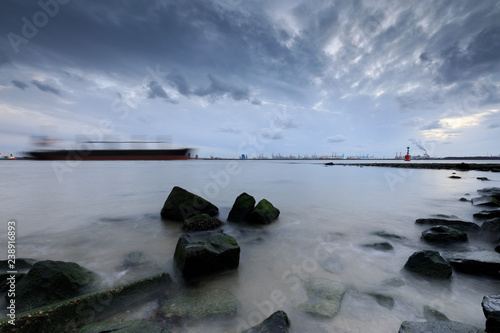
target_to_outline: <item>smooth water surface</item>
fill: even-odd
[[[472,222],[472,214],[480,209],[457,199],[477,196],[476,190],[485,187],[500,186],[500,175],[478,171],[456,172],[462,179],[450,179],[451,170],[404,169],[346,166],[326,166],[320,161],[191,160],[187,161],[80,162],[68,166],[65,162],[23,161],[0,161],[2,185],[0,218],[4,226],[0,231],[0,240],[6,257],[6,221],[15,220],[17,224],[17,257],[73,261],[100,274],[105,284],[110,285],[165,270],[179,282],[183,281],[173,266],[173,254],[178,238],[183,234],[180,223],[160,220],[160,209],[173,186],[180,186],[209,200],[220,209],[220,219],[224,222],[236,197],[243,192],[253,195],[257,201],[266,198],[281,210],[279,219],[271,225],[259,227],[225,223],[222,229],[236,238],[241,247],[240,265],[238,270],[204,278],[196,287],[227,289],[240,301],[238,318],[170,329],[174,332],[236,332],[238,328],[256,324],[278,309],[286,311],[291,319],[291,332],[396,332],[403,320],[423,320],[422,307],[427,304],[436,308],[452,319],[483,328],[485,319],[481,307],[482,296],[500,291],[496,281],[455,273],[447,283],[420,280],[404,273],[402,269],[409,256],[415,251],[433,248],[420,241],[421,227],[413,225],[416,219],[442,214]],[[307,298],[300,281],[311,277],[320,277],[348,283],[351,289],[344,297],[340,312],[334,319],[318,319],[300,312],[295,307]],[[125,271],[120,265],[127,253],[141,250],[153,264],[140,271]],[[148,318],[154,312],[155,304],[151,302],[117,319]],[[381,306],[368,293],[390,294],[396,301],[392,309]],[[362,244],[390,241],[395,251],[381,251],[365,248]],[[371,233],[385,231],[402,236],[402,240],[387,240]],[[387,286],[384,281],[394,278],[402,279],[405,285],[398,287]],[[491,246],[473,238],[468,246],[474,248]],[[477,180],[478,175],[492,179],[488,183]],[[278,301],[270,295],[282,294]]]

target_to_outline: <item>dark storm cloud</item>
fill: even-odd
[[[163,99],[167,102],[174,104],[177,104],[177,101],[173,100],[167,93],[163,88],[161,84],[160,84],[156,81],[152,81],[147,85],[146,89],[148,96],[149,99],[153,99],[157,97]]]
[[[51,85],[45,83],[37,80],[32,80],[31,83],[36,86],[39,90],[50,93],[60,96],[61,94],[60,90],[51,86]]]
[[[13,86],[14,86],[22,90],[25,90],[28,86],[27,84],[21,81],[16,80],[12,80],[11,82]]]

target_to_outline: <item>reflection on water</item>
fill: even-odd
[[[484,318],[480,304],[484,295],[498,292],[495,281],[455,273],[449,282],[435,282],[413,278],[401,271],[408,257],[415,251],[430,248],[419,241],[422,228],[414,225],[415,219],[439,214],[452,215],[471,222],[473,213],[480,209],[457,200],[467,192],[473,195],[485,185],[475,179],[486,174],[479,172],[458,172],[463,179],[449,179],[450,170],[404,170],[363,167],[325,167],[319,162],[288,163],[284,161],[233,161],[234,165],[228,168],[228,161],[120,162],[87,162],[79,165],[61,179],[56,176],[50,162],[18,161],[0,166],[0,170],[6,191],[1,194],[1,221],[16,220],[18,227],[18,257],[72,261],[97,272],[103,277],[103,283],[109,285],[163,271],[170,273],[178,281],[183,282],[173,266],[173,255],[176,243],[182,232],[178,223],[161,221],[159,212],[171,189],[177,185],[207,198],[220,208],[220,218],[224,221],[236,197],[243,192],[253,195],[257,201],[265,197],[282,211],[278,221],[268,226],[252,227],[225,223],[223,230],[236,238],[241,247],[240,265],[238,270],[208,277],[198,281],[198,287],[227,289],[240,301],[238,318],[210,322],[210,331],[235,332],[236,328],[256,324],[276,310],[281,309],[287,312],[292,322],[292,332],[396,332],[403,320],[423,320],[423,305],[431,305],[452,319],[483,328]],[[300,312],[295,307],[307,299],[302,283],[310,277],[325,278],[347,283],[351,289],[345,294],[339,314],[334,319],[318,319]],[[121,264],[128,254],[140,250],[152,265],[137,269],[123,268]],[[155,303],[148,303],[122,318],[148,318],[155,309]],[[391,295],[395,301],[391,308],[380,305],[372,293]],[[207,332],[207,323],[171,330],[175,332]],[[362,245],[388,241],[394,248],[390,251],[382,251]],[[487,174],[492,181],[487,186],[500,186],[497,174]],[[373,233],[381,231],[401,237],[385,238]],[[469,247],[480,247],[485,245],[473,239]],[[278,302],[271,297],[278,292],[283,293]],[[5,239],[7,230],[0,230],[0,238]]]

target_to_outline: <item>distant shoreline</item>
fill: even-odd
[[[472,170],[479,171],[483,171],[500,172],[500,163],[483,164],[473,163],[437,163],[414,163],[410,162],[398,163],[387,163],[383,162],[377,163],[337,163],[329,162],[324,165],[331,166],[370,166],[383,167],[406,168],[431,169],[443,169],[461,171],[467,171]]]

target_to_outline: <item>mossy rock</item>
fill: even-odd
[[[27,258],[16,258],[15,261],[14,268],[15,266],[15,271],[20,272],[27,272],[37,261],[38,260]],[[14,270],[9,267],[10,262],[8,261],[10,260],[0,260],[0,272],[5,272]]]
[[[222,225],[222,221],[216,218],[213,218],[207,214],[199,214],[185,220],[183,223],[182,229],[186,231],[204,231],[216,229]]]
[[[85,292],[89,291],[89,287],[95,282],[98,276],[91,271],[73,262],[69,262],[45,260],[36,262],[25,277],[16,285],[16,306],[20,311],[24,311],[80,295]]]
[[[437,246],[444,247],[456,244],[462,244],[468,242],[468,237],[466,233],[462,231],[452,227],[444,226],[436,226],[424,231],[421,235],[421,239],[425,241],[430,244]]]
[[[333,318],[340,311],[341,303],[345,293],[348,289],[345,284],[335,281],[327,279],[311,279],[305,282],[305,289],[309,299],[305,302],[298,305],[298,309],[311,315],[323,318]]]
[[[235,316],[238,311],[238,301],[229,291],[220,289],[211,289],[207,290],[189,290],[176,297],[164,300],[153,316],[153,319],[166,321],[167,323],[180,325],[188,323],[217,318]]]
[[[184,221],[184,220],[199,214],[205,213],[212,217],[217,216],[219,212],[218,208],[207,200],[180,187],[175,186],[167,198],[161,211],[162,218],[177,221]]]
[[[191,233],[183,235],[179,238],[174,255],[174,261],[184,277],[195,277],[229,269],[237,268],[239,264],[240,248],[238,244],[234,238],[220,231],[203,231],[196,233]]]
[[[246,193],[241,193],[236,199],[228,216],[227,220],[233,222],[241,222],[246,220],[250,214],[254,209],[256,201],[255,201],[254,197]]]
[[[438,321],[416,322],[406,321],[402,323],[398,332],[401,333],[420,333],[424,332],[455,333],[485,333],[484,331],[475,327],[460,322],[450,321]]]
[[[263,198],[256,206],[253,210],[248,217],[248,222],[256,224],[269,224],[277,219],[280,213],[279,209],[275,208],[270,202]]]
[[[128,320],[130,321],[116,322],[99,322],[88,324],[82,327],[79,331],[79,333],[108,333],[112,332],[121,333],[142,333],[146,332],[151,333],[169,333],[168,330],[155,323],[147,321],[141,320]]]
[[[427,277],[431,278],[442,279],[447,279],[451,277],[452,273],[452,269],[449,263],[436,251],[419,251],[421,252],[416,252],[410,256],[407,262],[404,267],[407,270],[418,275]]]
[[[243,333],[288,333],[289,331],[290,321],[286,313],[280,310],[275,312],[261,323],[249,329],[242,332]]]

